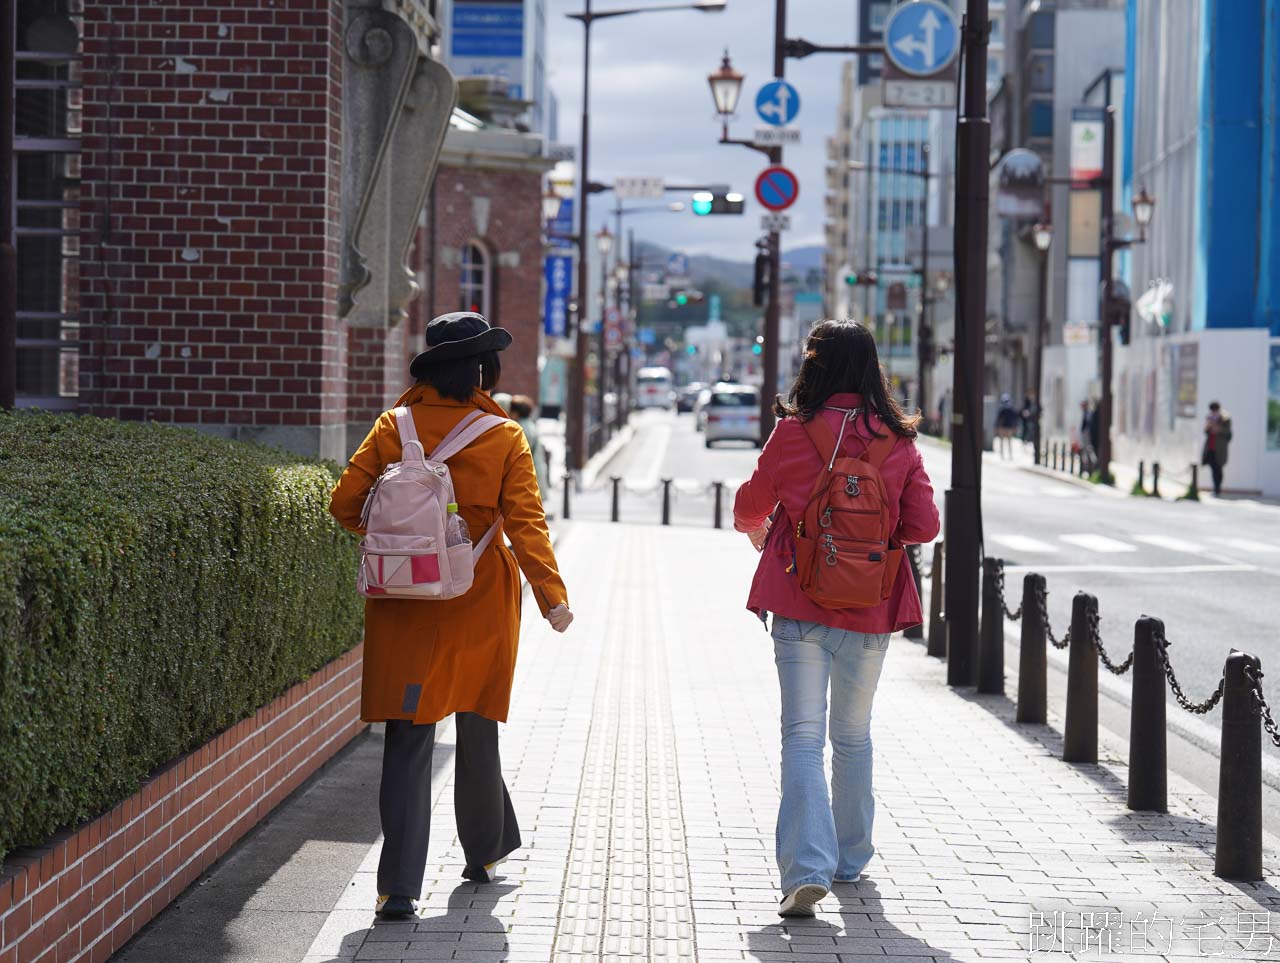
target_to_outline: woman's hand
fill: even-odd
[[[763,548],[772,524],[772,518],[766,518],[765,522],[757,529],[747,534],[753,546],[757,552],[761,552]]]
[[[549,610],[546,617],[554,630],[559,633],[564,633],[572,622],[574,617],[566,604],[562,603]]]

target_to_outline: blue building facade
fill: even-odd
[[[1198,462],[1204,414],[1210,401],[1219,401],[1234,417],[1227,488],[1280,496],[1280,122],[1280,0],[1126,0],[1126,73],[1129,80],[1123,117],[1122,197],[1127,200],[1144,187],[1156,198],[1155,216],[1146,238],[1119,264],[1135,297],[1131,344],[1117,347],[1114,390],[1116,451],[1119,460],[1157,459],[1168,465]]]

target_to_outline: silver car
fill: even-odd
[[[705,446],[710,449],[715,442],[731,440],[748,441],[759,447],[761,443],[759,393],[755,388],[744,385],[721,383],[711,388],[706,404],[701,407],[701,414],[704,420]]]

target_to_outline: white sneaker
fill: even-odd
[[[819,884],[803,884],[785,896],[781,902],[779,915],[783,917],[815,917],[815,909],[817,902],[828,895],[829,889]]]

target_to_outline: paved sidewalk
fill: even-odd
[[[1171,814],[1134,814],[1124,809],[1124,765],[1113,757],[1096,766],[1064,764],[1054,727],[1014,725],[1008,700],[948,690],[943,666],[916,643],[894,636],[875,704],[877,853],[861,883],[837,886],[813,921],[780,921],[772,843],[778,784],[778,696],[769,637],[741,604],[755,558],[744,539],[726,531],[571,523],[557,548],[579,618],[568,636],[556,636],[538,619],[526,623],[510,724],[503,728],[502,756],[525,841],[496,885],[478,886],[458,878],[463,861],[453,829],[450,730],[441,734],[433,835],[419,920],[373,924],[374,874],[380,841],[374,838],[303,958],[309,963],[356,960],[789,960],[837,963],[1048,958],[1046,953],[1152,961],[1218,956],[1280,961],[1280,893],[1270,884],[1231,884],[1213,877],[1213,804],[1171,777]],[[368,779],[341,802],[362,826],[377,803]],[[1265,862],[1273,882],[1280,873],[1280,858],[1271,839]],[[298,959],[260,946],[248,959]],[[1034,948],[1029,944],[1032,914],[1044,914]],[[202,956],[198,944],[183,960],[228,959],[226,953]],[[1094,927],[1088,955],[1080,948],[1082,925]]]

